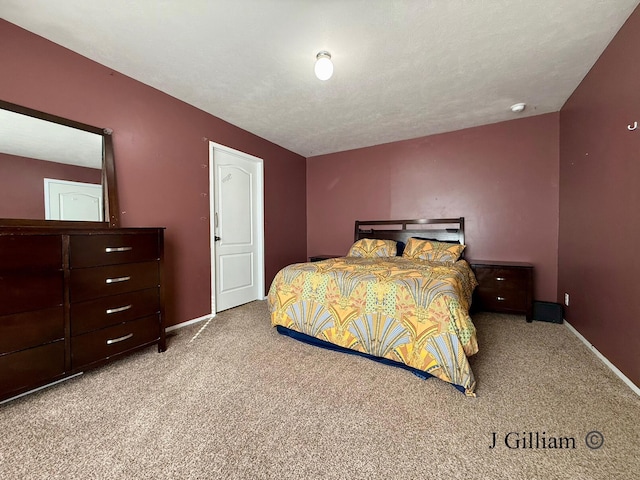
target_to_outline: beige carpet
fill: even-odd
[[[477,398],[468,398],[437,378],[423,381],[410,373],[362,358],[312,347],[283,336],[270,327],[266,302],[256,302],[221,314],[194,338],[202,324],[180,329],[169,340],[169,350],[161,355],[151,348],[106,367],[0,407],[0,479],[205,479],[230,478],[265,479],[614,479],[637,478],[640,467],[640,398],[602,364],[565,326],[538,322],[527,324],[522,317],[491,314],[475,315],[481,351],[471,361],[478,381]],[[510,432],[537,434],[549,443],[551,437],[575,438],[575,449],[507,448],[503,438]],[[603,447],[592,450],[585,445],[585,435],[595,429],[604,435]],[[489,449],[495,432],[497,448]]]

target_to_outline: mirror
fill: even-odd
[[[117,227],[119,222],[111,131],[45,113],[0,100],[0,226],[22,226]]]

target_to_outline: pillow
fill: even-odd
[[[408,240],[402,256],[411,259],[417,259],[441,262],[452,263],[457,261],[465,248],[465,245],[457,243],[455,244],[430,240],[424,240],[412,237]]]
[[[350,249],[347,256],[352,257],[374,258],[379,257],[389,257],[396,256],[396,242],[391,240],[366,239],[362,239],[355,242]]]

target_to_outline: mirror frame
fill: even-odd
[[[0,227],[22,227],[26,226],[47,227],[84,228],[106,228],[119,226],[119,211],[112,139],[112,130],[93,126],[4,101],[0,99],[0,108],[77,129],[100,135],[103,139],[102,186],[103,190],[104,222],[84,221],[76,221],[33,219],[12,219],[0,218]]]

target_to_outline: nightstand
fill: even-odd
[[[316,262],[333,258],[338,258],[344,256],[342,255],[317,255],[309,257],[309,261],[312,262]]]
[[[477,280],[479,284],[474,293],[473,300],[473,310],[489,311],[503,313],[516,313],[525,314],[527,322],[533,322],[533,292],[534,288],[533,277],[533,265],[529,263],[519,262],[487,261],[479,260],[467,260],[475,274]]]

